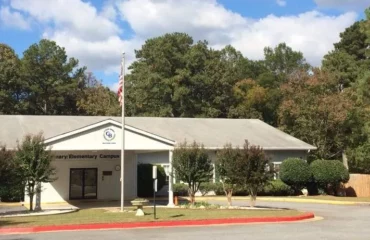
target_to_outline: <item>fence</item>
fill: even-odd
[[[349,182],[345,184],[346,190],[346,194],[347,196],[360,197],[370,197],[370,175],[362,174],[350,174],[350,178]]]

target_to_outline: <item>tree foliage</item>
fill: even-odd
[[[190,199],[193,205],[195,201],[195,194],[199,189],[201,183],[209,182],[213,176],[213,168],[211,160],[203,146],[195,142],[191,144],[185,142],[179,144],[175,149],[173,155],[173,161],[172,163],[175,174],[176,179],[184,182],[189,186],[188,191]]]
[[[289,79],[287,83],[282,85],[281,89],[284,97],[279,109],[279,124],[282,129],[296,137],[312,144],[319,148],[311,154],[314,159],[322,158],[331,159],[341,156],[343,150],[347,147],[349,139],[347,135],[350,130],[347,124],[349,114],[354,108],[353,102],[351,101],[349,92],[345,91],[339,91],[334,77],[330,74],[316,69],[313,74],[303,73]]]
[[[23,190],[24,188],[21,175],[19,166],[14,159],[15,155],[13,151],[7,150],[5,146],[1,146],[0,149],[0,201],[18,201],[22,200]]]
[[[0,43],[0,114],[10,114],[19,113],[22,109],[22,83],[19,74],[20,61],[18,57],[10,46]]]
[[[292,187],[296,192],[296,193],[300,191],[304,188],[312,181],[312,175],[311,170],[309,164],[305,161],[301,159],[297,158],[288,158],[282,162],[279,175],[281,180],[286,184]]]
[[[33,211],[33,202],[35,194],[41,194],[42,189],[40,184],[54,181],[55,169],[51,166],[51,162],[53,158],[51,153],[44,143],[44,138],[41,133],[37,135],[26,135],[21,143],[18,144],[16,155],[16,160],[20,168],[20,173],[25,183],[26,192],[30,199],[30,210]]]
[[[80,78],[83,76],[84,68],[78,68],[78,60],[72,58],[68,58],[66,54],[65,49],[59,46],[53,41],[43,39],[37,44],[33,44],[25,51],[21,60],[21,75],[24,80],[25,88],[25,104],[27,104],[28,112],[30,114],[48,115],[61,114],[71,115],[77,113],[76,104],[76,91]]]
[[[255,203],[258,191],[261,191],[268,182],[272,177],[272,172],[268,169],[271,169],[269,158],[265,154],[262,148],[258,146],[250,145],[248,141],[246,140],[243,147],[241,151],[241,156],[236,163],[235,167],[237,172],[236,174],[239,176],[239,184],[245,187],[248,191],[251,199],[250,204],[253,207]]]
[[[331,190],[335,192],[340,183],[346,183],[349,179],[349,175],[348,171],[340,161],[334,160],[314,160],[310,165],[310,166],[315,182],[329,194]]]
[[[231,199],[233,192],[240,184],[240,174],[245,175],[236,168],[237,164],[240,160],[242,153],[239,148],[233,148],[231,144],[226,144],[222,150],[217,153],[217,158],[215,163],[216,173],[219,179],[222,184],[224,193],[227,197],[229,207],[232,204]]]

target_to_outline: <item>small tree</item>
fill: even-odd
[[[235,167],[237,163],[240,159],[242,155],[239,147],[233,149],[232,144],[226,144],[222,150],[217,153],[217,159],[215,163],[216,167],[216,171],[222,184],[224,192],[227,198],[228,204],[230,207],[232,204],[232,198],[233,192],[237,186],[238,183],[240,183],[240,178],[243,177],[237,174],[244,174]]]
[[[52,177],[55,173],[55,169],[51,166],[52,156],[50,150],[49,151],[44,143],[44,138],[41,133],[37,135],[26,135],[23,140],[21,144],[18,143],[18,147],[16,155],[16,158],[20,167],[22,176],[25,182],[26,193],[27,193],[30,199],[30,210],[33,211],[33,199],[36,194],[40,195],[42,190],[41,187],[41,183],[51,182],[56,179]],[[36,210],[41,210],[41,206],[36,206]],[[37,201],[37,205],[41,202],[39,201],[41,200]],[[40,199],[40,196],[37,197]]]
[[[241,156],[236,163],[235,167],[238,172],[238,176],[240,176],[240,183],[244,185],[249,192],[250,196],[250,206],[254,208],[258,190],[260,192],[272,177],[271,166],[269,166],[269,159],[265,154],[262,148],[258,146],[250,145],[248,141],[245,141],[245,143],[241,153]]]
[[[174,151],[172,164],[175,172],[175,177],[179,180],[185,182],[188,186],[188,192],[190,200],[193,205],[195,201],[195,194],[199,189],[201,183],[208,182],[212,179],[213,173],[213,167],[210,159],[208,155],[203,146],[195,142],[189,145],[185,142],[180,144]]]
[[[14,160],[14,152],[7,150],[5,146],[1,146],[0,149],[0,201],[21,201],[22,197],[24,186],[23,186],[18,164]]]
[[[310,164],[310,166],[315,182],[328,193],[330,193],[330,189],[334,189],[334,194],[338,186],[339,188],[340,183],[346,183],[349,179],[349,175],[348,171],[344,166],[342,162],[335,160],[316,160]]]
[[[301,159],[297,158],[288,158],[282,162],[280,169],[280,179],[286,184],[292,187],[295,191],[295,193],[298,193],[312,181],[312,175],[311,170],[309,164],[305,161]]]

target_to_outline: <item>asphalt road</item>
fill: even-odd
[[[85,231],[46,233],[22,235],[14,235],[0,236],[0,240],[62,240],[66,239],[81,240],[91,240],[140,239],[197,240],[195,239],[210,240],[223,239],[221,240],[250,239],[256,240],[265,239],[290,240],[317,240],[321,239],[346,240],[366,240],[370,239],[370,206],[349,206],[337,205],[294,203],[270,202],[259,202],[258,205],[264,206],[288,208],[292,208],[314,212],[318,216],[324,217],[324,220],[290,223],[256,224],[217,226],[195,227],[159,228],[147,229],[117,230],[93,231]],[[246,203],[236,201],[233,205],[246,205]]]

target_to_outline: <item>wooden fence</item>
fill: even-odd
[[[350,178],[349,182],[345,184],[346,191],[346,195],[348,196],[359,197],[370,197],[370,175],[362,174],[350,174]]]

